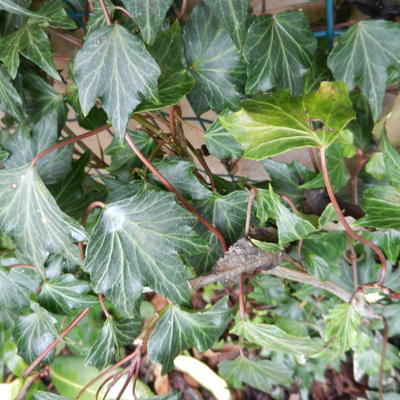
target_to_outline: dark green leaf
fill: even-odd
[[[162,161],[155,165],[161,174],[185,197],[195,200],[201,200],[211,195],[211,191],[198,181],[193,172],[196,170],[196,166],[192,163],[178,158],[169,158]]]
[[[164,0],[160,1],[148,0],[121,0],[131,15],[134,21],[138,26],[140,30],[140,34],[146,44],[151,45],[155,40],[157,33],[161,26],[167,12],[171,5],[173,0]]]
[[[243,154],[243,148],[227,130],[223,128],[218,118],[217,118],[211,126],[207,129],[204,135],[204,138],[207,148],[211,154],[220,159],[229,158],[240,159]]]
[[[363,195],[362,206],[363,210],[366,212],[366,216],[357,221],[357,225],[362,226],[366,226],[383,229],[400,229],[400,192],[396,189],[390,186],[374,186],[364,191]]]
[[[302,98],[294,98],[290,96],[288,91],[284,90],[277,93],[269,94],[246,100],[242,102],[240,111],[220,117],[221,123],[235,138],[244,147],[244,157],[259,160],[285,152],[294,148],[311,147],[328,147],[335,139],[350,120],[354,118],[354,114],[349,96],[345,85],[340,82],[322,82],[319,90]],[[315,119],[320,120],[323,124],[321,129],[313,130],[309,124]]]
[[[160,33],[157,37],[155,42],[148,50],[159,66],[161,70],[161,74],[158,81],[159,101],[155,103],[154,101],[144,101],[135,111],[139,112],[157,110],[163,108],[179,103],[187,93],[191,91],[195,82],[193,78],[189,76],[183,64],[183,53],[181,35],[179,26],[176,22],[168,29]]]
[[[229,33],[238,50],[241,52],[243,48],[246,37],[249,2],[248,0],[205,0],[205,4],[210,8],[214,16],[218,18],[220,22]]]
[[[0,210],[0,230],[14,237],[24,256],[32,262],[36,267],[41,268],[48,255],[54,253],[60,253],[69,259],[79,259],[79,253],[76,246],[71,242],[85,239],[86,234],[79,224],[61,212],[53,198],[41,180],[35,168],[29,164],[24,166],[8,170],[0,170],[0,202],[2,206]]]
[[[117,135],[121,140],[124,136],[129,116],[141,101],[141,96],[150,98],[156,103],[158,99],[157,88],[157,79],[160,74],[159,68],[144,46],[140,39],[133,35],[125,28],[117,23],[95,31],[88,35],[83,46],[77,53],[74,61],[73,72],[78,88],[80,104],[84,115],[88,114],[98,98],[102,101],[102,105],[113,125]]]
[[[339,353],[343,353],[351,348],[356,342],[358,337],[361,320],[358,314],[351,304],[344,303],[338,305],[329,312],[325,319],[327,325],[325,329],[324,340],[331,349]]]
[[[98,302],[95,297],[87,295],[91,290],[89,282],[76,279],[72,274],[66,274],[48,280],[43,283],[39,294],[37,300],[40,305],[50,311],[60,314],[67,314],[76,309],[81,309],[87,307],[91,307]]]
[[[51,27],[61,29],[77,29],[76,25],[73,21],[67,14],[66,10],[66,6],[61,2],[57,1],[53,1],[51,2],[46,2],[42,4],[36,11],[37,14],[48,19],[48,23]]]
[[[331,52],[328,59],[328,64],[334,75],[335,79],[344,81],[351,90],[358,85],[370,103],[374,120],[378,119],[381,112],[383,99],[387,83],[389,67],[398,65],[400,62],[400,28],[397,23],[381,20],[368,20],[366,21],[361,21],[349,28],[345,33],[340,36],[338,45]]]
[[[386,130],[383,128],[381,136],[381,142],[383,158],[384,163],[386,171],[386,175],[388,182],[399,190],[400,190],[400,156],[398,152],[391,146],[388,140]]]
[[[107,25],[102,8],[101,7],[99,0],[92,0],[93,8],[89,15],[89,19],[87,25],[87,33],[88,35],[97,30],[106,27]],[[104,2],[107,9],[111,18],[113,18],[115,11],[115,6],[111,0],[105,0]]]
[[[21,356],[26,362],[30,363],[56,339],[58,335],[55,325],[57,321],[51,314],[37,304],[35,303],[31,303],[31,308],[34,313],[19,317],[16,323],[16,329],[14,333],[17,341],[18,351]],[[53,356],[53,352],[51,352],[42,360],[45,362],[49,360]]]
[[[191,227],[193,223],[193,218],[188,212],[177,205],[172,194],[152,191],[138,193],[132,197],[112,203],[107,205],[96,225],[88,243],[85,269],[91,274],[91,282],[94,289],[97,293],[103,293],[127,316],[132,315],[135,302],[141,294],[143,286],[149,286],[157,292],[177,302],[186,302],[188,298],[188,286],[186,280],[185,266],[180,258],[180,254],[195,254],[204,250],[204,244],[201,238],[195,234]]]
[[[207,6],[201,2],[192,12],[185,26],[183,36],[185,47],[185,55],[190,73],[196,80],[196,84],[195,89],[200,91],[205,97],[210,107],[220,113],[225,108],[235,108],[238,104],[241,95],[244,78],[244,67],[241,57],[227,31],[223,29],[222,25]]]
[[[1,148],[0,149],[0,162],[4,162],[9,156],[11,154],[7,151]]]
[[[15,1],[11,0],[0,0],[0,10],[4,10],[7,12],[14,14],[28,16],[36,16],[36,14],[35,13],[30,11],[25,8],[18,5]]]
[[[239,356],[234,361],[224,361],[219,364],[219,372],[229,380],[232,379],[245,383],[257,389],[268,393],[271,389],[272,384],[277,384],[286,385],[291,383],[291,371],[287,369],[284,364],[266,360],[251,360],[243,356]]]
[[[20,96],[12,84],[8,75],[0,65],[0,110],[10,115],[20,121],[24,119],[24,115],[23,104],[22,100]]]
[[[185,311],[174,305],[170,306],[158,321],[156,326],[149,339],[148,347],[149,357],[152,361],[162,364],[162,374],[169,372],[173,367],[173,361],[183,350],[195,347],[198,351],[202,352],[210,348],[221,335],[224,331],[231,318],[231,312],[228,307],[226,299],[221,299],[210,309],[206,311],[193,313]]]
[[[12,32],[17,29],[21,28],[27,21],[28,17],[24,15],[13,14],[5,12],[1,13],[0,11],[0,34],[5,35]],[[14,0],[14,4],[15,3],[23,8],[28,9],[31,3],[31,0]]]
[[[263,348],[298,355],[310,355],[316,353],[320,348],[319,342],[308,337],[304,337],[289,335],[275,325],[261,324],[241,320],[229,331]]]
[[[252,23],[249,29],[243,54],[248,66],[248,79],[246,85],[246,93],[253,94],[269,91],[272,87],[289,89],[291,94],[298,95],[303,94],[304,76],[311,67],[313,55],[316,51],[317,43],[313,36],[305,14],[299,11],[287,11],[273,15],[264,15],[256,18]]]
[[[20,54],[30,60],[55,79],[60,80],[60,76],[56,70],[54,65],[50,43],[48,36],[40,27],[40,23],[35,23],[34,20],[30,23],[29,22],[16,31],[1,38],[0,39],[0,59],[5,65],[13,80],[16,76],[20,62]]]

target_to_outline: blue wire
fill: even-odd
[[[326,13],[326,31],[327,45],[329,50],[333,49],[334,37],[334,0],[327,0],[325,1]]]

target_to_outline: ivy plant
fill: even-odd
[[[302,10],[255,13],[248,0],[90,0],[58,1],[0,0],[0,398],[6,400],[182,399],[195,379],[198,396],[232,399],[239,389],[243,398],[279,398],[290,387],[305,398],[312,395],[313,381],[325,381],[323,370],[348,365],[360,397],[395,399],[400,389],[399,324],[400,175],[399,132],[387,129],[382,103],[398,92],[400,61],[400,28],[397,22],[384,20],[340,21],[346,28],[329,51],[325,36],[313,34],[316,29]],[[246,162],[264,171],[265,180],[239,173]],[[197,362],[201,367],[189,368],[189,360]],[[398,100],[390,115],[398,115]]]

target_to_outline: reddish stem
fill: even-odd
[[[115,6],[114,9],[117,10],[121,11],[123,13],[130,18],[132,18],[131,14],[124,8],[119,6]]]
[[[85,226],[87,222],[87,219],[92,210],[97,207],[105,208],[105,204],[103,202],[99,201],[95,201],[88,205],[82,218],[82,225]]]
[[[25,268],[30,269],[36,271],[37,271],[37,268],[35,266],[26,264],[15,264],[17,265],[12,265],[7,267],[11,269],[18,268]]]
[[[328,195],[337,215],[345,230],[348,235],[354,239],[367,246],[371,248],[377,255],[380,261],[381,266],[380,279],[374,284],[378,286],[382,285],[385,279],[387,270],[387,265],[385,257],[381,250],[373,243],[361,236],[354,232],[350,226],[347,222],[343,214],[337,201],[331,185],[327,168],[327,165],[325,151],[322,147],[320,151],[321,168],[324,180]]]
[[[212,225],[206,220],[201,215],[198,211],[193,208],[190,204],[170,183],[147,159],[141,152],[127,133],[125,137],[128,144],[139,159],[142,161],[146,168],[150,170],[168,190],[175,194],[176,197],[185,208],[197,217],[199,221],[217,237],[220,243],[221,248],[224,254],[228,250],[225,240],[221,233]]]
[[[33,370],[55,347],[83,318],[87,315],[91,308],[84,308],[74,319],[68,326],[59,336],[59,337],[52,342],[30,365],[27,369],[25,369],[22,373],[24,377],[28,376]]]
[[[293,212],[297,214],[299,211],[295,205],[286,195],[280,194],[278,195],[288,204],[292,211]]]
[[[244,274],[241,274],[239,280],[239,306],[240,316],[241,320],[245,320],[245,297],[244,278]]]
[[[99,0],[99,3],[105,18],[107,26],[112,24],[109,13],[104,0]]]
[[[105,306],[103,299],[103,295],[102,294],[98,294],[98,299],[103,312],[105,315],[107,319],[108,317],[109,319],[110,315],[106,307]]]
[[[53,34],[73,44],[78,47],[82,47],[82,41],[79,39],[67,34],[63,33],[61,33],[55,30],[51,30],[51,34]]]
[[[181,20],[184,18],[186,12],[187,4],[187,0],[182,0],[182,3],[181,10],[180,10],[178,18]]]
[[[81,140],[95,135],[111,127],[110,125],[102,125],[102,126],[78,136],[65,140],[54,145],[44,150],[35,156],[31,163],[34,167],[38,162],[39,160],[48,154],[61,148],[70,144],[72,144]]]

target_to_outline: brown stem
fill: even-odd
[[[54,55],[52,56],[54,60],[59,61],[65,62],[69,62],[71,61],[71,57],[65,56]]]
[[[88,205],[82,218],[82,225],[85,226],[87,222],[87,219],[92,210],[97,207],[105,208],[105,204],[103,202],[99,201],[95,201]]]
[[[211,170],[208,165],[205,159],[201,149],[194,149],[193,147],[194,153],[194,154],[204,169],[204,171],[208,178],[210,182],[211,189],[215,194],[216,192],[216,186],[214,177]]]
[[[114,9],[120,11],[130,18],[132,18],[131,14],[124,8],[120,6],[115,6]]]
[[[109,316],[110,318],[110,315],[104,303],[103,296],[102,294],[98,294],[98,299],[103,312],[108,320]]]
[[[141,152],[127,133],[125,136],[127,142],[133,151],[136,155],[143,163],[160,181],[168,190],[175,194],[176,197],[185,208],[197,217],[200,222],[216,236],[220,243],[221,248],[224,254],[228,248],[226,244],[225,240],[221,233],[212,225],[206,220],[201,215],[198,211],[194,209],[186,199],[170,184],[168,180],[164,178],[162,174],[153,166]]]
[[[9,266],[6,267],[11,269],[18,268],[25,268],[30,269],[36,271],[37,271],[37,268],[35,266],[27,264],[17,264]]]
[[[337,215],[345,230],[348,235],[352,238],[371,248],[377,255],[380,261],[381,266],[381,270],[379,280],[375,284],[379,286],[382,285],[385,279],[387,270],[387,265],[385,257],[380,249],[373,243],[354,232],[350,226],[347,222],[343,214],[337,201],[331,185],[327,168],[327,164],[326,160],[325,149],[321,147],[320,154],[321,168],[324,180],[328,195]]]
[[[297,214],[299,213],[299,211],[295,205],[286,195],[280,194],[278,195],[288,204],[292,211],[293,212]]]
[[[67,34],[63,33],[57,31],[52,29],[51,32],[51,34],[55,34],[54,35],[63,39],[68,42],[73,44],[78,47],[82,47],[82,41],[79,39]]]
[[[84,308],[74,319],[62,333],[41,353],[39,355],[30,365],[30,366],[23,371],[22,375],[25,377],[29,375],[33,370],[56,346],[88,313],[90,310],[90,308]]]
[[[38,163],[39,160],[48,154],[59,149],[63,147],[77,142],[81,140],[92,136],[98,134],[103,131],[111,127],[111,125],[103,125],[91,131],[87,132],[84,134],[66,140],[58,143],[44,150],[35,156],[31,163],[33,167],[34,166]]]
[[[176,118],[183,124],[187,126],[193,130],[201,134],[203,134],[204,133],[202,129],[199,128],[185,120],[181,117],[178,115],[176,115]]]
[[[112,24],[108,10],[105,4],[105,0],[99,0],[99,3],[105,18],[107,26]]]
[[[178,17],[181,21],[183,19],[186,13],[187,4],[187,0],[182,0],[182,4],[181,7]]]
[[[240,316],[241,320],[245,320],[245,295],[244,280],[244,276],[242,273],[239,278],[239,306]]]
[[[349,245],[350,253],[350,259],[352,270],[353,281],[353,285],[355,290],[359,287],[358,268],[358,263],[357,256],[352,239],[353,238],[348,237],[347,236]]]

